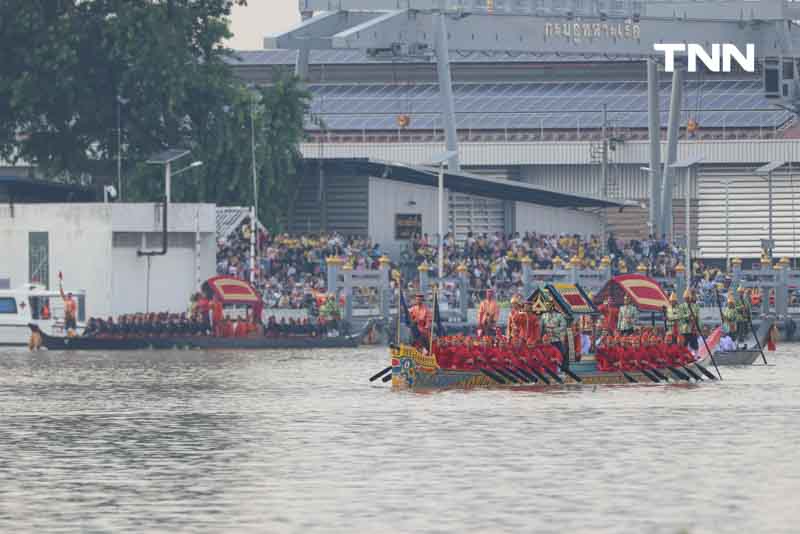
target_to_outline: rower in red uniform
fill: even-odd
[[[618,317],[619,309],[611,304],[610,296],[606,296],[604,303],[598,306],[598,310],[603,314],[611,334],[615,334],[617,329]]]

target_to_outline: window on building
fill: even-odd
[[[29,281],[43,286],[49,289],[49,234],[46,232],[29,232]]]
[[[17,309],[16,302],[14,298],[0,298],[0,314],[17,314]]]

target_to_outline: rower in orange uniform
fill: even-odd
[[[499,319],[500,311],[497,303],[494,297],[494,289],[487,289],[486,294],[486,298],[480,303],[478,313],[478,323],[481,330],[481,335],[488,336],[494,336],[496,325]]]
[[[415,303],[409,310],[410,317],[419,330],[420,334],[427,338],[430,331],[432,320],[432,315],[430,309],[425,305],[423,293],[417,293],[415,297]]]
[[[529,343],[537,344],[541,341],[542,330],[539,317],[533,312],[533,303],[527,303],[525,312],[527,320],[527,328],[526,337]]]
[[[607,295],[603,304],[597,307],[598,309],[606,319],[606,324],[607,324],[611,334],[616,334],[618,319],[618,309],[611,303],[610,296]]]
[[[508,319],[507,334],[506,334],[509,339],[523,339],[527,337],[528,325],[528,317],[523,308],[523,304],[520,296],[515,294],[511,300],[512,309]]]

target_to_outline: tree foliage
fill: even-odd
[[[281,78],[271,87],[249,89],[234,77],[224,58],[231,53],[222,43],[229,34],[227,17],[234,4],[246,4],[245,0],[3,0],[0,4],[0,49],[4,50],[0,68],[0,156],[9,159],[21,158],[35,164],[43,175],[84,182],[116,175],[118,110],[122,118],[125,200],[156,200],[163,191],[162,169],[144,165],[149,155],[166,147],[191,147],[193,158],[203,160],[204,166],[176,177],[173,186],[173,199],[249,205],[252,201],[252,184],[250,138],[251,118],[255,119],[256,154],[261,216],[275,222],[293,196],[294,170],[299,158],[297,150],[309,97],[292,78]]]

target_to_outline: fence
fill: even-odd
[[[780,319],[800,314],[800,270],[790,270],[789,260],[785,258],[774,265],[765,259],[760,269],[742,270],[740,260],[733,260],[729,286],[719,294],[714,283],[710,288],[698,287],[699,305],[709,308],[712,316],[719,305],[723,306],[728,291],[738,291],[739,287],[758,289],[763,297],[759,309],[753,309],[754,314],[773,314]],[[522,293],[526,296],[531,294],[536,287],[549,283],[577,283],[589,292],[596,293],[613,277],[611,263],[604,258],[599,269],[591,270],[577,268],[576,261],[564,264],[557,262],[555,268],[547,270],[533,270],[529,258],[522,259]],[[444,305],[441,311],[447,321],[475,322],[475,308],[469,305],[475,302],[475,290],[469,287],[469,274],[465,267],[458,267],[457,273],[455,305]],[[680,301],[686,288],[687,279],[681,266],[676,277],[653,277],[666,292],[674,291]],[[418,266],[418,284],[422,292],[429,293],[432,285],[427,264]],[[508,313],[508,308],[501,311],[501,322]],[[647,269],[640,267],[637,271],[645,275]]]

